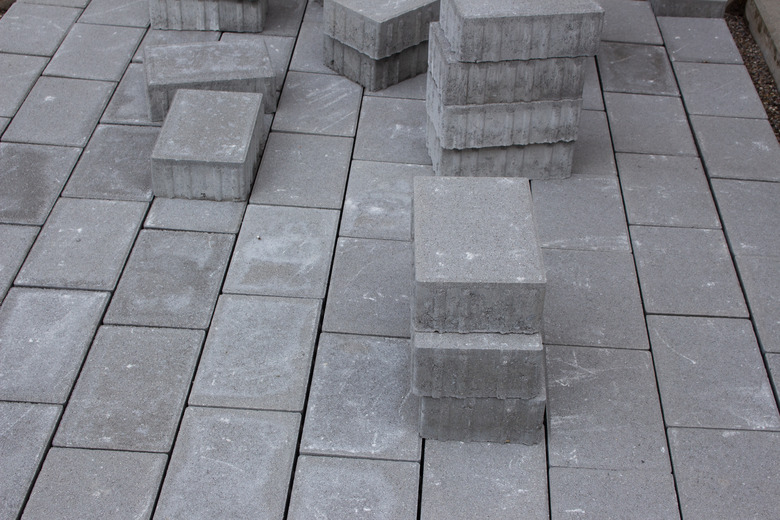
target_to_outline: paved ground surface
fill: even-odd
[[[407,518],[707,518],[774,518],[780,508],[780,426],[774,382],[780,373],[780,150],[723,20],[654,18],[646,2],[601,0],[608,13],[603,45],[589,72],[574,177],[564,181],[534,181],[532,187],[548,276],[546,315],[548,402],[545,443],[536,446],[421,442],[416,433],[417,403],[409,391],[410,183],[414,175],[432,175],[424,142],[424,75],[373,95],[321,66],[318,5],[272,0],[266,39],[280,73],[287,75],[255,187],[248,204],[152,199],[148,159],[159,128],[148,123],[138,45],[162,37],[149,31],[144,0],[19,0],[0,24],[0,518]],[[176,38],[257,38],[217,33],[180,34]]]

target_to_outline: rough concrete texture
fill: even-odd
[[[603,28],[601,36],[602,41],[610,41],[659,45],[664,43],[657,24],[655,16],[649,3],[645,1],[603,0],[596,0],[605,11]]]
[[[0,243],[4,244],[0,253],[0,301],[1,303],[7,291],[10,287],[18,271],[39,231],[39,228],[31,226],[0,225]]]
[[[674,96],[679,95],[675,78],[665,48],[661,46],[605,42],[600,47],[597,58],[602,86],[604,91],[644,94]]]
[[[156,196],[179,198],[220,200],[247,200],[259,161],[261,149],[267,137],[262,115],[263,95],[254,93],[188,90],[179,90],[164,123],[152,154],[152,188]]]
[[[722,179],[712,179],[711,184],[731,249],[735,256],[755,256],[780,257],[780,235],[772,233],[766,234],[766,230],[777,229],[780,224],[780,207],[777,203],[780,192],[780,184],[775,183]]]
[[[765,119],[767,115],[750,76],[745,66],[737,64],[674,62],[674,70],[689,114],[731,117]],[[716,89],[712,88],[713,83],[722,86]]]
[[[175,30],[164,30],[150,29],[146,34],[132,59],[132,63],[142,63],[144,60],[144,54],[146,47],[180,44],[186,43],[216,41],[220,39],[220,32],[216,31],[197,31]]]
[[[416,99],[400,99],[366,96],[361,107],[359,129],[356,138],[353,159],[374,161],[395,162],[401,160],[406,163],[431,165],[425,145],[426,110],[424,101]]]
[[[277,91],[281,91],[296,41],[295,38],[283,36],[273,36],[265,34],[237,33],[230,33],[224,32],[219,41],[230,43],[231,42],[244,42],[256,45],[260,50],[264,45],[267,50],[276,75],[276,79],[275,83]]]
[[[323,4],[322,21],[324,34],[374,59],[382,59],[419,44],[428,39],[428,25],[439,18],[439,0],[325,0]]]
[[[617,173],[615,158],[609,126],[605,112],[594,110],[583,110],[581,114],[577,140],[575,144],[571,170],[572,175],[583,176],[608,177],[614,177]]]
[[[462,332],[534,333],[541,331],[546,278],[536,232],[529,182],[525,179],[509,179],[437,177],[417,177],[414,182],[413,204],[415,287],[413,310],[413,327],[419,331]]]
[[[726,23],[723,19],[713,18],[693,18],[659,17],[658,21],[670,59],[674,61],[742,64],[743,60]]]
[[[162,122],[152,122],[150,118],[150,111],[143,64],[131,63],[123,76],[101,118],[102,123],[137,125],[151,125],[160,126]]]
[[[0,100],[0,116],[12,118],[22,103],[47,63],[47,59],[43,57],[8,54],[0,54]]]
[[[593,0],[551,0],[543,3],[533,2],[508,2],[504,0],[492,0],[477,2],[470,0],[442,0],[441,11],[441,27],[458,60],[472,62],[536,59],[558,57],[590,56],[595,55],[599,45],[603,19],[603,9]]]
[[[153,202],[143,226],[147,228],[165,229],[187,231],[198,231],[214,233],[238,233],[245,208],[245,204],[240,202],[223,202],[196,200],[158,198]]]
[[[650,3],[656,16],[692,17],[705,18],[722,18],[724,14],[727,0],[650,0]]]
[[[148,2],[144,0],[91,0],[79,21],[83,23],[113,25],[122,26],[147,28],[149,25],[149,9]]]
[[[9,9],[0,20],[0,52],[16,54],[48,56],[53,55],[68,32],[71,26],[82,13],[81,9],[76,9],[68,7],[47,5],[34,5],[16,1]]]
[[[778,52],[778,44],[780,44],[780,38],[778,34],[780,30],[780,6],[773,2],[764,0],[748,0],[745,7],[745,16],[748,21],[751,33],[756,41],[774,77],[776,82],[780,82],[780,52]]]
[[[268,0],[150,0],[149,4],[151,27],[155,29],[227,31],[236,32],[250,32],[255,33],[263,31],[267,16]]]

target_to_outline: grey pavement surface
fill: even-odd
[[[0,21],[0,519],[106,518],[437,519],[776,518],[780,505],[780,417],[776,395],[780,377],[780,149],[723,20],[655,17],[647,0],[597,0],[606,10],[602,50],[586,62],[584,102],[572,179],[531,182],[547,280],[544,322],[548,405],[542,443],[535,445],[422,441],[417,432],[420,402],[411,392],[412,192],[414,177],[434,175],[425,145],[425,74],[372,94],[321,65],[322,3],[314,0],[269,0],[267,27],[261,35],[152,31],[143,0],[18,0]],[[155,198],[151,192],[150,157],[160,125],[151,123],[144,87],[142,45],[216,40],[261,42],[267,46],[281,92],[267,145],[248,202],[219,202]]]

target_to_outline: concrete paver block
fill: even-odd
[[[534,333],[541,332],[546,278],[537,236],[529,184],[525,179],[497,179],[441,177],[419,177],[414,180],[413,216],[415,288],[412,318],[413,326],[417,331],[462,332]]]
[[[674,62],[674,68],[688,114],[765,119],[767,115],[748,72],[744,65],[735,64]],[[713,89],[712,85],[722,85]]]
[[[223,202],[196,200],[157,198],[152,204],[144,224],[145,228],[165,229],[187,231],[197,231],[215,233],[225,233],[238,234],[245,208],[245,203],[237,202]]]
[[[379,161],[430,165],[431,161],[425,145],[426,111],[424,101],[416,99],[401,99],[366,96],[363,101],[360,114],[359,129],[356,138],[353,159],[372,161]]]
[[[715,18],[723,18],[727,0],[650,0],[650,3],[656,16],[661,17],[665,16],[686,17]]]
[[[147,125],[161,126],[162,122],[152,122],[150,118],[150,110],[143,65],[138,63],[131,63],[123,76],[101,118],[102,123],[137,125]]]
[[[0,52],[31,55],[49,56],[53,55],[68,32],[71,26],[81,14],[83,10],[67,7],[48,5],[36,5],[19,2],[12,5],[0,20]]]
[[[656,21],[652,8],[648,2],[642,2],[619,0],[596,0],[605,11],[601,40],[606,41],[663,45],[663,40]]]
[[[80,18],[79,22],[84,23],[146,28],[150,24],[148,2],[144,0],[90,0],[89,4]]]
[[[602,86],[604,91],[644,94],[675,96],[679,95],[675,78],[665,48],[661,46],[605,42],[600,47],[597,58]]]
[[[267,18],[268,0],[149,0],[149,13],[152,29],[248,32],[262,32]]]
[[[82,9],[86,8],[89,3],[89,0],[19,0],[21,3],[36,4],[58,6],[69,7],[73,7]]]
[[[0,252],[0,303],[3,300],[27,254],[39,231],[39,228],[30,226],[0,225],[0,243],[4,244]]]
[[[310,22],[305,20],[301,27],[298,37],[295,42],[295,49],[292,56],[289,69],[293,71],[318,73],[325,74],[338,74],[326,65],[324,58],[324,48],[323,41],[326,35],[324,35],[320,21]],[[320,13],[322,9],[322,4],[317,2],[311,2],[308,6],[318,6]]]
[[[658,24],[664,37],[665,44],[671,61],[742,64],[743,60],[726,23],[723,19],[715,18],[696,18],[658,17]]]
[[[143,63],[145,49],[149,47],[189,43],[200,42],[211,42],[219,40],[221,35],[220,31],[166,30],[150,29],[146,34],[131,61],[134,63]]]
[[[711,183],[732,253],[737,256],[763,256],[780,257],[780,235],[766,231],[777,229],[780,224],[780,207],[777,203],[780,192],[780,184],[774,183],[721,179],[712,179]]]
[[[277,92],[280,92],[284,83],[288,68],[296,41],[295,37],[277,36],[270,36],[266,34],[238,33],[230,33],[226,32],[221,35],[220,41],[228,43],[235,42],[242,42],[257,46],[259,52],[264,46],[268,53],[271,63],[276,75],[276,79],[275,84]],[[274,98],[278,100],[278,95]],[[289,2],[294,5],[295,2]]]
[[[0,117],[0,135],[1,137],[3,133],[10,122],[12,118]]]
[[[17,55],[11,54],[0,54],[0,100],[0,115],[9,118],[13,117],[48,62],[45,57]]]
[[[748,303],[756,329],[759,341],[764,352],[780,352],[780,323],[777,318],[780,313],[780,257],[737,256],[737,266],[743,285]],[[775,381],[780,382],[780,370],[774,374]]]
[[[574,154],[571,169],[572,175],[583,176],[612,177],[617,175],[614,151],[612,147],[612,140],[607,119],[606,113],[602,111],[590,110],[581,111],[577,140],[574,146]]]

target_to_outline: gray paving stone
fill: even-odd
[[[351,167],[339,232],[340,236],[394,240],[411,240],[412,202],[412,187],[414,176],[433,176],[433,171],[430,166],[360,161],[353,161]]]
[[[3,140],[29,143],[84,147],[88,140],[109,100],[115,84],[106,82],[43,76],[39,79],[3,135]]]
[[[220,41],[227,42],[240,42],[252,43],[260,48],[265,44],[267,50],[276,76],[275,84],[277,91],[281,91],[296,41],[296,39],[291,37],[277,36],[267,36],[266,34],[232,33],[226,32],[222,34]]]
[[[713,179],[711,183],[732,252],[737,256],[765,256],[780,257],[780,236],[767,230],[777,230],[780,225],[780,207],[776,204],[780,195],[780,184],[774,183],[719,179]]]
[[[301,26],[299,34],[295,45],[295,49],[290,62],[290,70],[294,71],[307,72],[326,74],[338,74],[333,70],[325,65],[323,49],[324,36],[321,23],[317,22],[307,22],[305,19]],[[321,5],[315,2],[312,2],[308,5]]]
[[[152,197],[151,170],[151,155],[160,130],[154,127],[115,125],[98,125],[70,178],[63,192],[64,196],[108,199],[150,201]]]
[[[78,158],[80,150],[76,148],[0,143],[0,222],[7,223],[43,225],[54,203]]]
[[[650,0],[653,10],[657,16],[696,17],[723,18],[727,0]]]
[[[663,35],[671,61],[742,64],[743,60],[726,23],[723,19],[715,18],[697,18],[659,17],[657,21]]]
[[[657,96],[617,93],[604,93],[604,97],[612,135],[615,152],[674,155],[698,155],[690,129],[685,110],[679,97]]]
[[[100,122],[105,123],[136,125],[153,125],[160,126],[162,122],[152,122],[150,118],[150,109],[147,95],[144,69],[142,64],[131,63],[128,67],[103,114]]]
[[[721,228],[720,223],[704,171],[698,158],[655,155],[625,154],[616,154],[620,178],[629,223],[642,225],[704,228]]]
[[[248,205],[223,290],[227,293],[235,293],[308,298],[325,298],[326,291],[339,217],[338,211],[322,209]]]
[[[416,519],[419,470],[419,464],[395,461],[366,460],[342,458],[302,456],[298,459],[288,518],[293,519],[327,518],[406,519]]]
[[[314,0],[307,3],[306,9],[303,21],[303,23],[322,23],[323,6],[323,2],[319,0]]]
[[[173,444],[202,345],[204,335],[203,331],[104,326],[100,328],[74,389],[53,442],[55,446],[136,451],[169,452]]]
[[[9,118],[13,117],[49,60],[43,57],[9,54],[0,54],[0,90],[3,94],[0,98],[0,115]]]
[[[300,449],[301,453],[414,461],[419,461],[421,456],[421,442],[417,432],[419,399],[411,393],[409,375],[411,370],[409,340],[403,339],[325,333],[320,336]]]
[[[163,454],[52,448],[47,456],[24,511],[23,519],[40,519],[55,520],[71,518],[94,519],[114,517],[119,513],[133,518],[148,519],[151,515],[160,481],[165,470],[167,457]]]
[[[576,177],[568,180],[533,180],[532,187],[535,213],[540,246],[545,248],[611,251],[631,251],[620,189],[617,178]]]
[[[203,31],[167,30],[150,29],[146,34],[131,61],[134,63],[143,63],[144,59],[144,50],[147,47],[198,42],[211,42],[219,40],[221,33],[218,31]]]
[[[625,42],[658,45],[662,45],[663,41],[652,8],[648,2],[640,2],[621,0],[596,0],[605,11],[604,22],[601,39],[605,41]]]
[[[326,331],[410,338],[410,310],[412,290],[412,244],[408,242],[351,238],[339,238],[336,250],[322,329]]]
[[[629,520],[643,520],[647,518],[670,520],[680,519],[673,475],[664,471],[639,471],[635,470],[615,471],[580,468],[550,468],[551,518],[555,520],[618,518]]]
[[[780,257],[736,256],[738,271],[750,309],[760,344],[765,352],[780,352],[780,322],[777,318],[780,313]],[[777,371],[777,380],[780,384],[780,371]]]
[[[580,117],[577,140],[575,146],[571,171],[573,175],[614,177],[617,173],[614,153],[606,113],[601,111],[583,110]]]
[[[780,146],[768,121],[761,119],[727,118],[721,117],[691,116],[690,120],[709,176],[714,177],[753,180],[780,181]]]
[[[398,99],[374,97],[366,97],[363,101],[360,116],[359,131],[357,135],[353,159],[373,161],[397,162],[430,165],[431,161],[425,145],[426,113],[424,102],[416,99]]]
[[[175,1],[169,0],[152,0],[149,4],[149,12],[152,29],[182,30],[232,31],[241,32],[261,32],[264,26],[267,10],[267,0],[252,1],[246,0],[228,0],[224,1],[210,0],[202,2],[194,0]]]
[[[649,313],[731,317],[747,317],[748,313],[725,239],[721,230],[631,226],[631,233],[638,274],[645,310]]]
[[[0,20],[0,52],[31,55],[52,56],[82,11],[74,8],[48,5],[36,5],[19,2],[13,4]]]
[[[28,491],[32,485],[39,467],[43,459],[61,411],[60,406],[0,402],[0,423],[4,424],[0,437],[0,455],[3,461],[3,467],[0,471],[0,517],[10,519],[17,518],[20,513]]]
[[[644,315],[632,256],[628,253],[616,252],[559,250],[543,250],[547,277],[544,314],[544,344],[602,346],[618,348],[649,349],[646,333]]]
[[[241,202],[224,202],[178,199],[156,198],[153,203],[144,224],[145,228],[150,228],[217,233],[227,233],[238,234],[246,204]]]
[[[663,316],[647,316],[648,326],[666,425],[671,426],[760,430],[769,429],[780,430],[780,417],[750,320]]]
[[[30,248],[38,233],[40,228],[31,226],[0,225],[0,243],[4,244],[0,253],[0,302],[2,302]]]
[[[47,5],[57,6],[74,7],[83,9],[89,4],[89,0],[19,0],[20,3],[38,4]]]
[[[426,74],[421,74],[412,78],[403,81],[395,85],[390,86],[384,89],[372,92],[368,91],[364,93],[367,96],[396,98],[424,100],[427,81]]]
[[[321,302],[316,300],[230,295],[223,295],[217,305],[213,321],[189,399],[190,405],[214,406],[302,412],[311,368],[311,362],[320,318]]]
[[[10,123],[11,119],[9,118],[4,117],[0,117],[0,135],[1,137],[3,133],[9,123]]]
[[[0,399],[31,402],[64,403],[67,399],[109,298],[108,293],[36,289],[12,288],[8,293],[0,310],[0,335],[3,347],[0,351]]]
[[[770,378],[775,386],[777,386],[777,382],[780,382],[780,356],[776,353],[767,353],[765,355],[766,363],[768,370]]]
[[[103,290],[112,290],[115,286],[147,209],[147,203],[136,202],[62,198],[58,201],[31,250],[15,281],[16,285],[26,285],[63,288]]]
[[[352,138],[271,132],[267,142],[259,168],[253,192],[250,198],[250,203],[340,209],[342,206],[353,145]]]
[[[595,57],[588,57],[585,62],[585,66],[583,90],[582,97],[583,101],[582,110],[605,110],[600,81],[596,64]]]
[[[149,6],[147,1],[141,0],[90,0],[89,4],[79,20],[80,23],[99,24],[145,28],[149,26]]]
[[[294,461],[300,416],[293,413],[190,407],[186,410],[154,516],[162,518],[238,518],[275,519],[283,516]]]
[[[421,501],[421,518],[425,520],[444,518],[455,520],[464,520],[476,518],[490,518],[494,520],[507,520],[521,518],[548,518],[547,474],[545,446],[543,442],[534,446],[511,444],[445,442],[426,440]]]
[[[306,0],[268,0],[268,7],[266,23],[263,29],[263,34],[266,35],[292,37],[296,37],[299,31],[306,7]]]
[[[209,325],[224,272],[232,250],[234,238],[230,235],[169,231],[143,230],[139,235],[104,319],[104,323],[206,329]]]
[[[637,469],[671,471],[665,433],[653,369],[653,361],[650,353],[615,349],[588,348],[547,345],[548,409],[548,458],[550,466],[621,470]]]
[[[355,133],[362,95],[362,88],[346,78],[330,75],[295,72],[289,72],[278,106],[272,129],[276,131],[283,131],[352,137]]]
[[[686,518],[771,518],[780,506],[780,491],[778,487],[780,462],[780,432],[763,432],[670,428],[668,433],[670,446],[675,466],[675,474],[682,516]]]
[[[676,82],[665,48],[661,46],[606,42],[600,46],[598,56],[599,73],[604,91],[674,96],[679,94]]]
[[[692,63],[674,62],[674,68],[688,113],[694,115],[705,115],[765,119],[767,114],[744,65],[707,63]],[[713,85],[720,85],[720,88],[713,88]]]

